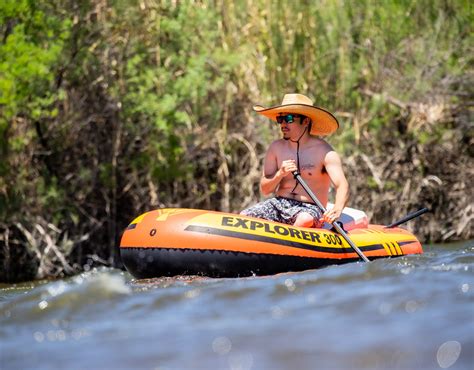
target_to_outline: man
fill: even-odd
[[[258,105],[253,108],[256,112],[267,117],[280,124],[283,138],[275,141],[270,145],[265,157],[263,173],[260,183],[261,192],[266,196],[274,193],[275,196],[242,211],[241,214],[302,227],[321,227],[324,222],[332,223],[338,219],[349,198],[349,186],[343,171],[340,157],[326,141],[318,137],[330,134],[336,131],[339,126],[337,119],[330,113],[313,105],[312,101],[306,96],[299,94],[285,94],[281,105],[267,108]],[[302,187],[294,178],[292,172],[298,170],[302,177],[324,206],[327,204],[330,184],[332,183],[336,191],[334,207],[323,214],[321,209],[315,205]]]

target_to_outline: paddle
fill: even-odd
[[[355,244],[351,240],[347,234],[337,222],[331,223],[335,229],[346,241],[351,247],[359,256],[364,262],[370,262],[369,260]],[[293,174],[294,178],[298,181],[316,205],[324,212],[326,212],[325,208],[303,179],[301,177],[298,171],[294,171]]]
[[[387,228],[393,228],[410,220],[430,211],[428,208],[423,208],[419,210],[409,214],[399,220],[394,222],[387,226],[384,227]]]

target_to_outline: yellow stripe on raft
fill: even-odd
[[[268,222],[264,220],[250,219],[246,217],[233,216],[227,215],[223,216],[215,213],[209,213],[196,216],[188,221],[186,225],[198,225],[215,228],[220,230],[235,231],[245,234],[274,238],[275,239],[306,244],[309,246],[315,246],[335,248],[350,248],[349,244],[338,235],[331,232],[320,229],[297,228],[287,225]]]
[[[222,214],[212,212],[198,215],[188,220],[185,225],[201,226],[226,231],[237,232],[243,234],[266,237],[289,242],[293,242],[326,248],[351,249],[350,245],[339,235],[328,230],[322,229],[301,228],[293,227],[289,225],[271,222],[265,220],[242,217],[238,215]],[[348,233],[353,242],[360,247],[372,245],[376,244],[383,245],[388,255],[399,255],[403,254],[397,243],[391,245],[396,237],[398,241],[411,240],[412,236],[409,235],[405,236],[400,234],[394,235],[377,230],[371,230],[371,233],[360,232]]]
[[[130,224],[131,225],[140,223],[146,215],[148,213],[145,213],[141,215],[134,219]]]
[[[396,248],[398,253],[400,254],[398,255],[402,255],[403,253],[403,252],[400,247],[398,243],[399,242],[394,242],[395,248]]]

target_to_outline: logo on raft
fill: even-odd
[[[294,239],[302,240],[313,243],[342,245],[343,243],[341,238],[337,234],[329,233],[321,233],[313,231],[304,230],[288,226],[247,219],[238,217],[224,216],[222,219],[221,226],[251,231],[263,232],[266,234],[273,234],[272,236],[277,235]],[[325,240],[322,240],[323,236]]]

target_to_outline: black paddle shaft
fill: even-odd
[[[332,224],[335,229],[346,241],[351,247],[359,256],[364,262],[370,262],[360,249],[355,245],[346,233],[338,223],[334,222]],[[304,189],[316,205],[324,212],[326,212],[325,208],[303,179],[301,177],[298,171],[294,171],[293,176]]]
[[[414,212],[407,215],[401,219],[390,224],[391,225],[386,226],[386,228],[393,228],[408,221],[421,215],[430,211],[429,210],[428,208],[423,208],[419,210]]]

